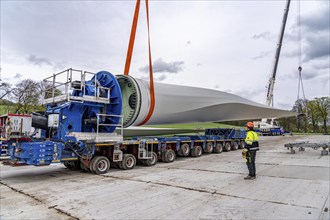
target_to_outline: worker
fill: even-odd
[[[246,163],[249,171],[249,175],[245,177],[244,178],[244,179],[249,180],[255,179],[256,177],[256,169],[255,165],[256,151],[258,151],[259,150],[258,135],[254,130],[254,126],[253,122],[248,122],[246,126],[247,128],[247,130],[245,142],[245,146],[242,153],[244,155],[242,156],[246,158]]]

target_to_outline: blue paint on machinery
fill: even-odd
[[[121,119],[122,103],[121,92],[120,87],[115,77],[110,72],[102,71],[94,75],[91,80],[84,82],[78,81],[72,83],[73,90],[69,99],[62,102],[47,104],[45,115],[48,119],[48,130],[43,129],[44,140],[17,141],[11,141],[9,145],[9,153],[12,159],[25,164],[34,165],[47,165],[53,162],[57,162],[64,161],[68,159],[72,160],[80,158],[91,158],[94,153],[94,144],[89,144],[83,141],[77,139],[74,133],[113,133]],[[50,125],[49,118],[54,118],[54,123]]]

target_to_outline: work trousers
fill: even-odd
[[[254,177],[256,174],[255,160],[256,156],[256,151],[252,150],[254,151],[248,151],[247,156],[247,162],[246,162],[249,172],[249,176],[250,176]]]

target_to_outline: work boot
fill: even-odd
[[[252,180],[256,178],[254,175],[254,177],[249,175],[243,178],[246,180]]]

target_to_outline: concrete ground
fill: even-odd
[[[330,185],[330,155],[321,156],[320,150],[308,149],[291,154],[284,146],[285,143],[300,141],[318,142],[323,141],[330,141],[330,136],[313,136],[260,137],[261,150],[257,154],[257,180],[242,180],[247,173],[246,165],[241,157],[241,150],[221,153],[204,155],[199,158],[177,158],[175,162],[168,164],[160,162],[155,166],[151,167],[136,166],[135,169],[126,171],[114,169],[103,175],[96,175],[74,171],[70,171],[60,164],[43,167],[34,167],[28,166],[20,167],[0,166],[0,219],[330,219],[330,203],[329,199]]]

